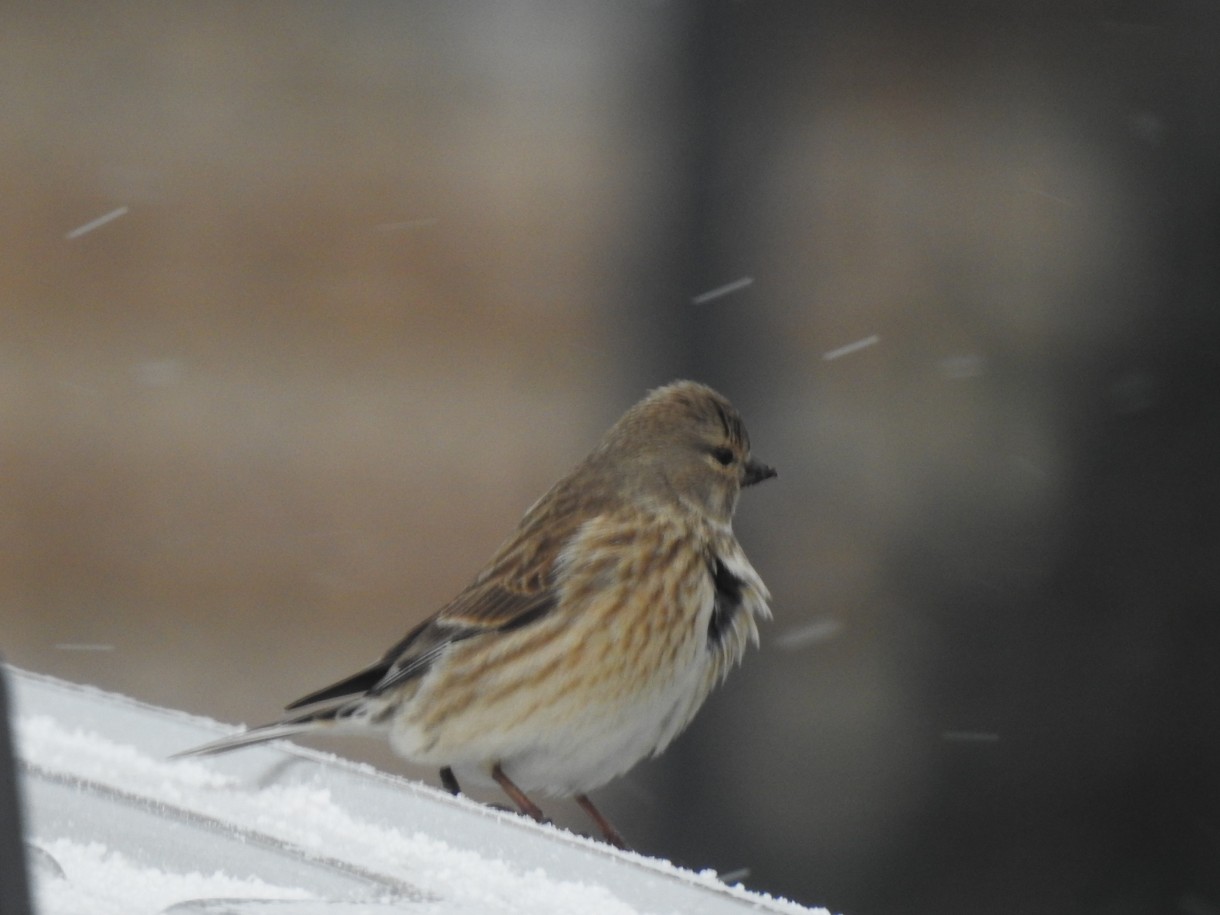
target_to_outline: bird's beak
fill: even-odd
[[[777,472],[773,467],[757,461],[751,460],[746,463],[742,483],[742,487],[747,487],[763,481],[777,476]]]

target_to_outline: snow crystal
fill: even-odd
[[[73,240],[107,224],[112,221],[126,215],[129,211],[128,206],[121,206],[68,232],[65,236],[65,240]]]
[[[880,341],[880,337],[875,334],[823,353],[822,357],[824,361],[831,361],[853,353],[876,344]]]
[[[751,285],[754,281],[752,277],[743,277],[735,281],[723,285],[695,296],[691,300],[695,305],[703,304],[738,291]]]

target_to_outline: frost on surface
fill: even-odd
[[[355,913],[580,913],[584,915],[628,915],[639,912],[809,912],[801,906],[721,884],[711,872],[695,874],[504,813],[320,753],[283,745],[262,747],[219,758],[168,761],[168,754],[217,735],[218,726],[85,688],[13,671],[17,744],[25,776],[23,785],[37,909],[42,915],[173,913],[275,913],[279,915],[351,915]]]

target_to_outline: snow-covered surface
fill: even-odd
[[[226,732],[221,725],[103,692],[10,668],[37,911],[43,915],[171,913],[178,915],[388,915],[392,913],[578,913],[584,915],[681,912],[714,915],[749,912],[808,913],[814,910],[720,883],[711,872],[697,874],[598,843],[322,753],[284,744],[256,747],[223,757],[169,761],[168,755]]]

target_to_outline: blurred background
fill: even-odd
[[[14,664],[230,722],[264,722],[287,701],[362,667],[464,585],[532,502],[647,388],[688,375],[722,389],[745,414],[757,453],[782,475],[743,496],[736,530],[774,594],[775,618],[755,651],[666,755],[597,794],[600,804],[643,852],[739,875],[748,885],[848,913],[1220,913],[1220,8],[1208,2],[973,4],[460,2],[5,5],[0,32],[0,650]],[[367,741],[318,745],[436,783]],[[568,803],[551,802],[557,820],[585,828]]]

